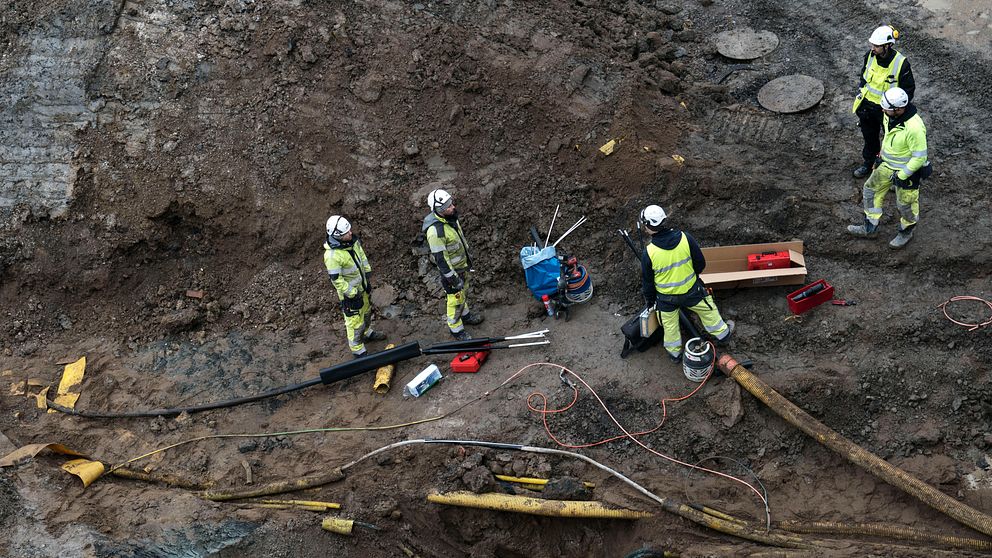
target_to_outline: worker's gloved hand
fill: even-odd
[[[901,179],[898,175],[898,171],[892,173],[891,178],[891,182],[898,188],[906,188],[910,183],[909,179]]]
[[[341,302],[341,306],[343,313],[347,316],[353,316],[358,314],[361,310],[364,304],[363,295],[359,293],[350,297],[345,297]]]
[[[441,275],[441,279],[442,285],[446,294],[456,294],[464,288],[464,282],[457,273],[453,273],[448,276]]]

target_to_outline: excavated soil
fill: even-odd
[[[557,447],[527,403],[540,391],[555,409],[573,400],[554,367],[535,367],[495,392],[497,384],[531,362],[559,363],[582,375],[627,430],[646,430],[660,423],[662,398],[683,397],[695,387],[656,349],[621,360],[619,325],[641,307],[636,262],[617,235],[646,203],[662,203],[675,223],[708,246],[802,239],[811,280],[826,278],[855,306],[821,306],[798,320],[787,320],[786,287],[716,291],[721,311],[739,325],[728,353],[753,361],[755,374],[829,427],[963,502],[992,514],[990,329],[967,330],[946,320],[937,305],[955,295],[989,296],[992,246],[986,109],[991,80],[988,15],[948,2],[909,3],[722,1],[394,2],[90,0],[8,3],[0,20],[0,77],[12,80],[39,29],[70,35],[74,24],[100,13],[98,52],[80,85],[93,117],[70,131],[72,179],[63,211],[36,207],[28,188],[3,210],[0,237],[0,448],[55,441],[112,464],[197,436],[397,424],[432,417],[489,394],[445,419],[397,429],[205,440],[154,454],[133,467],[230,489],[250,486],[326,471],[389,443],[415,438],[468,439]],[[0,473],[0,554],[12,556],[622,556],[646,547],[694,556],[800,556],[714,532],[669,514],[619,481],[579,460],[458,445],[418,445],[383,453],[352,468],[346,479],[295,497],[342,503],[340,515],[380,526],[344,537],[320,529],[321,514],[203,501],[190,491],[107,476],[85,489],[50,453]],[[333,212],[351,217],[374,266],[376,325],[395,341],[441,341],[446,335],[434,281],[415,244],[427,192],[440,186],[454,193],[478,267],[473,296],[488,318],[473,334],[498,336],[549,327],[551,346],[495,353],[479,374],[451,374],[419,400],[401,397],[401,386],[436,357],[402,363],[388,395],[372,394],[370,375],[234,408],[172,418],[97,420],[46,413],[15,390],[29,377],[57,384],[64,362],[88,357],[78,409],[114,411],[188,405],[251,394],[315,378],[319,369],[348,359],[339,312],[321,263],[322,222]],[[762,482],[773,520],[885,522],[946,534],[981,536],[861,470],[799,432],[725,377],[717,375],[685,402],[668,402],[666,424],[640,440],[661,454]],[[890,197],[879,239],[853,240],[843,229],[859,219],[861,184],[849,176],[860,154],[860,137],[849,109],[866,35],[882,20],[899,27],[918,82],[916,101],[927,125],[935,175],[921,190],[922,222],[909,248],[898,253],[885,246],[898,220]],[[759,498],[738,483],[694,472],[624,440],[580,450],[665,497],[710,506],[759,523],[767,519]],[[596,294],[567,321],[547,319],[526,290],[517,256],[532,223],[544,230],[559,203],[558,233],[584,214],[589,221],[561,245],[590,269]],[[566,479],[550,491],[655,513],[639,521],[559,519],[438,506],[424,500],[431,490],[507,491],[491,473]],[[816,108],[779,116],[757,106],[756,93],[766,81],[794,72],[820,77],[827,92]],[[615,436],[619,430],[586,389],[572,408],[547,419],[553,435],[564,444],[579,445]],[[708,38],[738,26],[771,30],[781,38],[778,50],[748,64],[720,58]],[[836,538],[813,556],[971,556],[975,552],[888,544],[852,536]],[[985,321],[980,303],[953,308],[964,321]],[[620,142],[612,156],[597,150],[611,138]],[[589,494],[575,478],[597,484]]]

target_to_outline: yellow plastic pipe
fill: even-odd
[[[549,481],[548,479],[525,477],[517,477],[505,475],[494,475],[498,480],[520,484],[529,489],[541,491]],[[589,482],[583,482],[583,487],[590,489],[594,489],[596,484]]]
[[[259,500],[259,503],[264,504],[286,504],[292,506],[307,506],[317,508],[322,508],[330,510],[340,510],[342,505],[334,502],[323,502],[316,500]]]
[[[379,368],[378,367],[373,385],[373,389],[375,393],[382,395],[388,392],[395,369],[395,364],[390,364]],[[391,343],[386,346],[384,350],[392,349],[396,345]]]
[[[352,520],[338,518],[328,517],[322,520],[322,529],[339,534],[346,535],[351,535],[353,530],[354,521]]]
[[[322,528],[328,531],[344,535],[351,535],[355,525],[379,532],[380,528],[374,525],[353,520],[333,517],[326,517],[322,522]]]
[[[607,508],[601,502],[557,500],[548,500],[521,496],[492,493],[480,494],[464,491],[457,491],[448,493],[432,493],[427,496],[427,501],[440,504],[554,517],[632,519],[652,517],[651,513],[627,509],[617,509]]]

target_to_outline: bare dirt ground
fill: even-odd
[[[981,511],[992,512],[990,330],[969,332],[946,321],[936,306],[954,295],[989,296],[992,246],[987,121],[991,80],[988,16],[958,2],[705,2],[495,1],[406,3],[378,0],[353,2],[128,0],[113,7],[100,57],[84,86],[94,119],[76,133],[69,210],[52,218],[18,205],[5,209],[0,244],[1,379],[0,445],[58,441],[111,464],[196,436],[403,423],[435,415],[472,400],[530,362],[559,362],[584,376],[628,429],[657,425],[661,398],[682,396],[695,387],[655,349],[621,361],[619,325],[641,306],[635,262],[614,231],[631,226],[642,205],[658,202],[705,246],[803,239],[811,280],[826,278],[857,307],[821,306],[801,321],[787,321],[786,287],[717,292],[718,304],[740,329],[728,352],[754,361],[754,372],[796,404],[862,446]],[[668,549],[690,556],[789,556],[679,520],[606,475],[577,461],[453,446],[415,446],[358,465],[345,480],[300,496],[343,503],[342,514],[383,528],[346,538],[320,530],[320,514],[206,502],[189,491],[107,477],[84,489],[49,455],[0,473],[0,554],[12,556],[405,556],[402,546],[421,556],[622,556],[641,548]],[[64,360],[86,355],[89,363],[77,409],[110,411],[185,405],[245,395],[316,377],[318,369],[348,358],[338,308],[320,261],[323,222],[331,212],[351,216],[375,268],[377,325],[395,340],[446,340],[440,304],[423,263],[412,251],[428,191],[440,185],[454,192],[479,269],[474,296],[488,318],[475,334],[508,334],[549,327],[552,346],[496,354],[478,375],[451,375],[421,399],[371,393],[371,375],[263,402],[173,419],[90,420],[46,413],[6,388],[28,376],[57,384]],[[727,378],[715,376],[690,400],[669,405],[666,425],[641,440],[664,454],[741,475],[743,463],[764,483],[773,520],[879,521],[965,537],[977,534],[862,471],[792,428]],[[245,461],[256,484],[325,471],[393,441],[431,437],[555,446],[526,401],[537,390],[561,407],[572,398],[553,368],[534,368],[513,384],[443,420],[395,430],[209,440],[156,454],[138,465],[221,487],[245,487]],[[849,176],[860,155],[860,137],[849,109],[867,34],[882,21],[899,27],[918,82],[916,101],[927,125],[935,174],[921,192],[922,221],[907,251],[886,247],[898,221],[890,199],[878,240],[852,240],[843,229],[859,218],[861,184]],[[553,519],[441,507],[424,501],[429,489],[498,489],[489,472],[595,481],[598,500],[657,513],[637,522]],[[590,218],[565,246],[589,267],[597,294],[567,322],[546,320],[526,289],[517,259],[531,223],[545,225],[560,202],[560,224]],[[764,522],[760,501],[737,484],[693,473],[623,440],[582,451],[660,494]],[[106,6],[92,2],[14,2],[3,9],[0,77],[19,64],[31,31]],[[826,97],[811,111],[785,117],[762,110],[754,99],[761,84],[792,72],[823,78]],[[590,394],[584,391],[574,409],[548,419],[558,439],[575,445],[618,434]],[[710,35],[743,26],[775,31],[781,46],[764,58],[742,65],[716,55]],[[975,553],[906,546],[878,547],[847,537],[818,556],[967,556]],[[400,364],[399,384],[438,358]],[[596,150],[611,137],[623,140],[609,158]]]

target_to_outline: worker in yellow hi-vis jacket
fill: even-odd
[[[467,296],[469,280],[472,265],[468,245],[461,227],[453,198],[446,190],[437,189],[430,192],[427,201],[431,211],[424,219],[422,230],[425,234],[432,258],[439,270],[441,285],[446,295],[446,323],[451,334],[458,340],[466,340],[472,338],[464,328],[464,324],[475,325],[482,323],[483,319],[482,315],[470,311]]]
[[[698,277],[705,267],[706,261],[698,244],[690,235],[667,225],[667,214],[659,205],[648,205],[640,214],[639,223],[651,236],[651,241],[647,245],[642,255],[642,293],[649,306],[655,306],[659,321],[664,329],[664,347],[670,359],[675,362],[681,361],[683,347],[679,319],[680,308],[690,310],[698,315],[706,331],[720,342],[728,341],[735,327],[733,320],[724,321],[712,297]]]
[[[915,82],[910,63],[906,57],[895,49],[895,43],[900,34],[892,27],[885,25],[875,29],[869,39],[870,50],[866,53],[859,75],[859,90],[851,110],[857,115],[864,142],[862,153],[863,163],[853,172],[854,178],[864,178],[870,174],[880,150],[880,137],[882,130],[883,112],[880,105],[882,94],[890,88],[897,87],[903,89],[911,101],[915,91]]]
[[[932,169],[928,159],[926,128],[915,106],[910,103],[907,93],[900,88],[889,88],[881,97],[881,107],[885,114],[883,125],[885,132],[877,165],[863,186],[864,222],[859,225],[851,225],[846,228],[851,235],[867,238],[875,236],[882,213],[882,205],[891,185],[895,187],[897,209],[900,215],[900,226],[897,234],[888,245],[895,249],[902,249],[911,239],[919,218],[919,191],[922,181],[931,175]]]
[[[344,319],[348,344],[353,357],[358,358],[366,354],[365,340],[380,341],[386,338],[385,334],[371,329],[371,286],[369,280],[371,268],[364,250],[349,221],[341,215],[333,215],[326,221],[326,239],[323,258],[326,269],[339,298]]]

